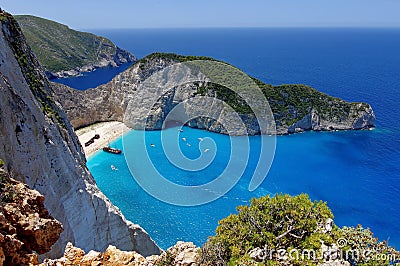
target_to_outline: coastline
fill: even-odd
[[[80,67],[78,67],[74,69],[57,71],[57,72],[46,71],[45,73],[46,75],[51,81],[55,79],[71,78],[80,77],[98,70],[110,68],[118,68],[126,64],[130,66],[136,62],[136,61],[129,60],[126,62],[121,62],[117,63],[112,61],[108,61],[102,64],[90,64]]]
[[[101,149],[109,143],[115,140],[120,137],[125,133],[131,130],[131,128],[127,127],[124,123],[116,121],[110,122],[104,122],[96,123],[80,129],[76,130],[76,133],[83,147],[84,152],[87,159],[91,156],[96,152]],[[89,147],[85,147],[85,143],[91,139],[95,134],[99,134],[100,138],[95,140]]]

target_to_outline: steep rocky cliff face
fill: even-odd
[[[63,107],[74,128],[79,128],[96,122],[105,121],[123,121],[125,112],[129,102],[135,92],[138,85],[155,71],[161,70],[174,63],[174,61],[155,58],[150,64],[145,64],[149,69],[143,70],[142,63],[136,64],[121,74],[116,76],[113,80],[106,84],[98,87],[94,89],[90,89],[85,91],[79,91],[58,83],[52,83],[55,92],[55,96]]]
[[[119,210],[98,189],[93,178],[87,168],[82,148],[65,114],[57,102],[53,98],[53,92],[49,83],[36,58],[30,49],[16,21],[7,13],[1,11],[0,16],[1,27],[0,38],[0,156],[5,162],[5,166],[14,178],[25,183],[32,189],[39,191],[45,198],[44,204],[51,215],[62,223],[64,230],[60,238],[46,256],[61,256],[67,242],[71,242],[76,246],[88,250],[104,251],[110,243],[123,250],[134,250],[143,255],[157,254],[161,251],[145,231],[139,226],[127,221]]]
[[[41,64],[45,69],[49,77],[62,77],[75,76],[79,75],[83,72],[88,72],[103,67],[111,66],[115,67],[124,63],[136,61],[136,57],[127,51],[120,48],[113,44],[109,39],[85,32],[81,32],[73,30],[62,24],[50,20],[28,15],[15,16],[28,41],[28,42]]]
[[[41,194],[34,190],[29,189],[26,185],[10,178],[9,174],[0,168],[0,265],[19,265],[38,264],[38,254],[43,254],[49,251],[51,247],[58,239],[62,230],[62,224],[49,215],[43,204],[44,198]]]
[[[370,104],[365,103],[350,103],[324,94],[304,85],[288,85],[274,86],[265,84],[258,80],[253,79],[269,102],[275,121],[277,134],[287,134],[305,131],[365,129],[374,126],[375,116]],[[133,99],[139,99],[143,104],[153,95],[144,91],[137,92],[138,86],[155,73],[177,63],[198,59],[205,60],[214,60],[206,57],[190,57],[171,54],[156,53],[140,60],[129,69],[117,76],[108,84],[84,91],[78,91],[59,84],[53,84],[57,98],[64,108],[72,124],[76,128],[91,124],[95,122],[112,120],[123,121],[129,102]],[[191,82],[176,86],[163,95],[153,107],[151,115],[142,111],[139,104],[137,110],[132,110],[131,114],[139,120],[144,117],[150,117],[147,129],[160,129],[167,114],[176,106],[197,95],[215,97],[229,104],[239,114],[247,128],[247,132],[251,135],[260,134],[260,130],[255,116],[249,107],[240,96],[220,85],[214,84],[199,76],[199,82]],[[189,121],[189,126],[227,134],[226,129],[219,123],[212,119],[201,117]],[[200,108],[189,104],[184,103],[186,110]],[[159,83],[168,82],[160,79]],[[246,132],[236,132],[240,135]],[[256,108],[265,108],[263,105]]]

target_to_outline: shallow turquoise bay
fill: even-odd
[[[199,245],[205,242],[208,236],[213,235],[219,220],[235,212],[236,206],[249,203],[250,198],[277,193],[287,193],[294,195],[304,192],[309,194],[312,199],[327,201],[335,216],[335,220],[338,225],[356,225],[360,223],[372,229],[381,239],[389,239],[389,244],[398,245],[400,241],[398,237],[400,213],[397,207],[397,194],[400,190],[394,174],[392,182],[390,175],[382,176],[380,168],[395,169],[396,165],[391,166],[389,161],[382,161],[381,155],[374,153],[381,138],[388,133],[378,130],[371,131],[327,132],[313,132],[277,137],[277,147],[274,161],[267,177],[259,188],[252,192],[248,191],[249,182],[258,160],[260,141],[260,136],[250,137],[251,151],[250,160],[244,175],[233,189],[221,198],[211,203],[194,207],[179,207],[162,202],[149,195],[139,186],[131,175],[124,156],[118,156],[100,151],[89,159],[88,166],[94,176],[99,187],[124,214],[130,220],[141,225],[162,248],[167,248],[179,240],[192,241]],[[192,146],[188,146],[180,139],[181,149],[186,156],[193,159],[200,155],[198,147],[199,138],[212,138],[217,145],[217,154],[215,160],[206,169],[196,172],[184,171],[169,163],[164,154],[161,143],[161,131],[146,131],[146,147],[151,160],[158,170],[167,178],[176,183],[184,185],[197,185],[209,182],[226,167],[230,153],[230,142],[228,136],[185,127],[179,137],[185,137]],[[123,148],[123,143],[130,143],[134,148],[144,144],[139,141],[140,131],[131,131],[111,145]],[[145,165],[143,158],[133,156],[139,165]],[[113,172],[111,165],[119,169]],[[399,156],[393,151],[393,156]],[[149,145],[154,143],[155,147]]]

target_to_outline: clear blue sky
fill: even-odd
[[[400,0],[250,0],[246,1],[230,0],[109,0],[72,0],[66,1],[44,0],[1,0],[0,7],[14,14],[30,14],[58,21],[76,29],[113,28],[138,28],[215,27],[327,27],[400,27]]]

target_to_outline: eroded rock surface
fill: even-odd
[[[63,230],[61,223],[49,215],[43,204],[44,198],[39,192],[29,189],[27,185],[10,178],[8,174],[4,170],[0,169],[1,182],[0,185],[0,265],[19,265],[38,264],[38,254],[43,254],[50,251],[51,247],[58,239]]]
[[[53,260],[47,259],[40,266],[65,266],[70,265],[91,266],[95,265],[112,266],[122,265],[137,266],[173,265],[182,266],[194,266],[198,265],[198,255],[199,249],[192,242],[177,242],[177,244],[171,247],[160,255],[156,255],[145,257],[133,251],[122,251],[113,246],[109,246],[104,253],[93,251],[91,251],[86,254],[83,250],[75,247],[70,243],[67,244],[63,258]]]
[[[160,253],[160,249],[143,229],[139,226],[127,221],[119,209],[112,204],[98,188],[92,176],[86,166],[86,160],[79,142],[71,125],[62,109],[54,98],[52,88],[36,58],[28,45],[18,25],[11,15],[0,11],[1,30],[0,35],[0,156],[5,163],[5,167],[12,175],[16,179],[27,184],[30,188],[38,191],[45,197],[44,204],[50,215],[62,223],[64,230],[59,239],[49,252],[43,257],[58,257],[62,256],[66,243],[70,242],[86,251],[93,250],[103,251],[111,244],[122,250],[134,250],[146,256]]]

